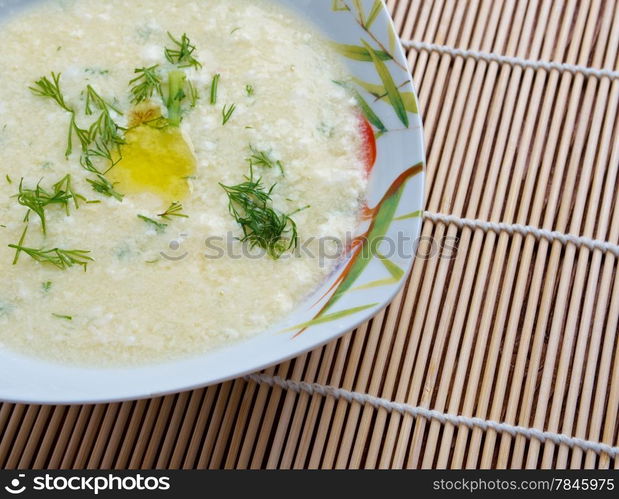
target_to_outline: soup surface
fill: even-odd
[[[47,1],[0,24],[0,266],[0,341],[3,347],[68,363],[107,365],[140,363],[197,353],[264,331],[290,312],[334,270],[342,242],[358,223],[360,203],[366,188],[363,147],[356,102],[339,83],[348,76],[317,31],[276,4],[253,0],[107,0]]]

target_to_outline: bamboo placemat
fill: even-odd
[[[409,59],[423,108],[428,156],[427,209],[421,252],[406,287],[388,309],[356,331],[323,348],[255,376],[196,391],[145,401],[95,406],[47,407],[4,404],[0,406],[0,466],[7,468],[192,468],[525,467],[618,467],[619,353],[618,329],[619,305],[619,215],[617,173],[619,166],[619,4],[613,0],[393,0],[388,2],[403,40],[409,40]]]

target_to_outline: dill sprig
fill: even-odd
[[[72,152],[72,140],[74,129],[76,127],[75,110],[67,104],[60,87],[60,81],[61,73],[57,74],[53,72],[51,74],[51,80],[46,76],[42,77],[34,83],[34,86],[28,88],[37,96],[54,100],[60,108],[70,113],[71,117],[69,126],[67,144],[65,155],[67,158]]]
[[[8,246],[26,254],[36,261],[45,264],[50,264],[62,270],[78,265],[83,267],[86,271],[88,263],[95,260],[88,256],[91,251],[79,250],[68,250],[57,248],[48,249],[40,248],[29,248],[22,246],[10,245]]]
[[[232,104],[228,106],[226,105],[225,104],[222,110],[222,124],[226,126],[227,123],[231,118],[236,109],[236,104]]]
[[[96,192],[121,200],[122,196],[112,189],[112,185],[93,163],[93,158],[103,158],[111,163],[106,171],[115,166],[113,151],[117,150],[120,159],[120,148],[125,142],[121,132],[125,131],[112,119],[111,111],[122,114],[117,108],[103,99],[90,84],[86,87],[86,94],[85,113],[89,116],[94,114],[97,108],[100,112],[98,118],[86,129],[79,126],[77,122],[75,110],[67,104],[61,90],[60,83],[61,74],[52,72],[51,78],[43,77],[36,81],[30,89],[36,96],[53,99],[60,107],[71,114],[67,138],[67,146],[64,154],[67,158],[73,153],[73,141],[74,135],[78,139],[81,149],[80,163],[83,168],[97,175],[95,180],[88,180]]]
[[[214,106],[217,102],[218,87],[221,76],[218,72],[213,77],[210,89],[210,104]]]
[[[96,108],[101,111],[97,120],[87,129],[80,128],[77,123],[75,110],[66,103],[60,87],[60,74],[52,73],[52,78],[44,77],[35,82],[35,86],[30,88],[35,95],[52,99],[63,109],[71,114],[67,140],[67,146],[65,154],[67,158],[73,151],[73,134],[77,136],[82,148],[82,152],[86,157],[82,160],[92,172],[92,166],[88,156],[95,155],[111,159],[110,151],[113,147],[124,143],[121,133],[123,129],[115,123],[111,115],[111,111],[122,114],[119,109],[105,101],[90,84],[86,89],[86,95],[85,112],[87,116],[93,115]]]
[[[149,127],[161,130],[166,128],[170,126],[169,120],[163,116],[157,116],[159,117],[153,119],[142,122],[140,125],[145,125]]]
[[[193,67],[199,69],[203,66],[196,58],[196,48],[185,33],[182,35],[180,40],[175,39],[168,31],[168,36],[175,46],[173,49],[165,48],[165,57],[170,63],[178,65],[181,68]]]
[[[176,127],[180,125],[182,118],[182,103],[189,96],[191,107],[195,107],[200,97],[198,90],[194,84],[188,80],[185,73],[177,69],[167,72],[167,96],[164,96],[163,85],[163,78],[159,71],[160,67],[158,64],[150,67],[137,68],[134,72],[139,75],[130,81],[132,99],[132,103],[137,104],[149,99],[156,93],[163,99],[168,110],[168,115],[166,125]],[[194,56],[196,48],[184,33],[179,41],[168,32],[169,37],[175,45],[175,48],[165,48],[166,59],[180,68],[201,68],[201,65]]]
[[[116,123],[111,115],[111,111],[122,114],[117,108],[107,102],[96,92],[92,86],[88,85],[86,91],[86,100],[85,111],[87,115],[93,115],[95,109],[101,110],[99,116],[88,129],[83,129],[78,126],[74,119],[72,119],[72,130],[78,138],[82,151],[80,158],[80,163],[84,169],[96,175],[96,179],[86,179],[95,192],[122,201],[123,196],[115,190],[113,185],[104,175],[122,159],[121,146],[126,143],[122,134],[125,130]],[[110,162],[105,172],[101,172],[94,164],[92,160],[97,158]],[[116,152],[117,159],[114,159],[114,152]],[[73,132],[70,131],[69,141]]]
[[[80,128],[77,123],[75,113],[72,113],[68,131],[67,146],[65,153],[65,157],[69,157],[73,151],[73,135],[76,135],[81,146],[82,152],[87,151],[91,143],[89,130]],[[80,162],[83,167],[92,171],[94,168],[90,162],[88,168],[83,161],[84,158],[89,159],[83,153]]]
[[[42,77],[33,84],[35,85],[29,88],[36,96],[53,99],[60,107],[68,112],[72,113],[74,112],[72,108],[66,104],[65,100],[60,87],[60,81],[61,73],[57,74],[53,72],[51,74],[51,80],[46,76]]]
[[[12,243],[9,247],[16,250],[15,258],[12,265],[17,265],[20,254],[24,253],[39,263],[52,265],[62,270],[75,266],[82,266],[86,272],[88,263],[94,261],[89,255],[91,251],[81,250],[69,250],[57,248],[46,249],[44,248],[32,248],[23,246],[28,227],[26,226],[18,244],[14,245]]]
[[[252,249],[257,246],[265,250],[271,258],[278,259],[287,251],[298,246],[298,237],[296,224],[289,215],[281,213],[272,208],[272,200],[271,195],[276,185],[267,190],[262,186],[261,178],[255,179],[253,169],[250,164],[250,176],[246,177],[246,181],[235,186],[228,186],[220,184],[227,194],[229,199],[229,211],[236,221],[242,228],[244,236],[240,241],[249,243]]]
[[[69,157],[73,151],[73,136],[76,136],[80,144],[82,152],[80,159],[80,163],[85,169],[94,173],[100,173],[93,163],[91,158],[96,157],[107,159],[113,165],[113,159],[112,152],[115,147],[120,152],[120,146],[125,143],[122,133],[124,129],[115,122],[111,115],[111,110],[122,115],[121,111],[104,100],[91,85],[87,85],[86,92],[85,114],[89,116],[93,115],[96,109],[101,110],[98,118],[86,129],[82,128],[77,124],[76,115],[74,109],[68,109],[71,114],[71,118],[69,126],[65,156]]]
[[[133,72],[140,75],[130,81],[132,97],[131,103],[138,104],[152,98],[156,92],[163,100],[162,83],[162,79],[158,72],[159,66],[157,63],[156,65],[149,67],[138,68]]]
[[[173,202],[164,213],[158,214],[158,217],[162,218],[166,220],[171,220],[171,217],[189,218],[188,215],[182,213],[183,207],[181,203],[177,202]]]
[[[95,179],[85,179],[92,187],[94,191],[99,193],[105,196],[114,198],[118,201],[122,201],[124,196],[114,189],[114,185],[105,177],[97,172]]]
[[[85,109],[86,115],[92,115],[94,111],[93,110],[93,106],[97,108],[102,111],[105,111],[109,115],[110,110],[114,110],[118,114],[122,115],[122,113],[119,109],[105,101],[96,91],[91,85],[88,85],[86,89],[86,100]]]
[[[255,166],[260,166],[271,169],[275,167],[279,168],[280,172],[284,175],[284,170],[282,162],[279,160],[275,160],[271,157],[271,153],[266,151],[261,151],[250,144],[250,148],[252,155],[246,160],[251,164]]]
[[[23,186],[23,179],[21,179],[17,196],[18,203],[28,209],[25,219],[26,222],[29,218],[30,212],[34,212],[40,219],[43,233],[46,234],[46,208],[51,205],[63,205],[69,216],[71,200],[77,210],[79,207],[79,201],[87,201],[84,197],[76,193],[72,187],[71,179],[71,175],[67,175],[52,186],[51,191],[42,187],[39,182],[34,189],[28,189]]]
[[[162,223],[152,219],[143,215],[138,215],[138,218],[142,220],[153,227],[157,233],[161,233],[165,232],[165,231],[168,226],[168,224]]]
[[[86,91],[86,103],[85,107],[86,115],[90,115],[94,114],[93,107],[98,108],[101,112],[97,120],[93,122],[84,138],[79,138],[83,146],[87,142],[95,148],[88,150],[89,154],[105,158],[112,161],[111,150],[114,148],[118,148],[126,142],[120,133],[125,130],[119,126],[113,119],[111,115],[111,110],[121,115],[123,114],[112,105],[108,103],[96,92],[92,86],[88,85]],[[85,131],[80,130],[81,134]]]

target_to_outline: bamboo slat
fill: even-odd
[[[327,346],[265,371],[270,376],[331,386],[434,410],[544,430],[617,446],[619,442],[619,275],[616,255],[559,241],[552,242],[521,233],[494,232],[425,220],[420,255],[431,241],[447,244],[435,258],[417,258],[411,276],[390,307],[363,326]],[[619,468],[619,458],[576,447],[426,419],[341,399],[239,379],[217,386],[150,400],[93,406],[50,407],[0,404],[0,466],[4,468],[115,468],[119,469],[168,468]],[[456,56],[441,50],[410,50],[407,54],[422,106],[428,159],[426,210],[465,218],[527,225],[619,244],[619,79],[551,69],[527,67],[480,58]],[[401,38],[533,60],[563,62],[598,69],[619,70],[619,3],[609,0],[387,0]]]

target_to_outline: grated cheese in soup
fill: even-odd
[[[73,364],[133,364],[198,353],[259,333],[286,316],[335,269],[336,258],[319,259],[320,238],[330,238],[325,251],[331,257],[358,223],[360,204],[366,188],[358,112],[352,95],[333,81],[345,80],[348,75],[317,30],[274,3],[251,0],[190,1],[186,0],[69,0],[44,2],[0,24],[0,256],[0,342],[2,347]],[[71,113],[29,89],[45,74],[51,80],[51,72],[57,74],[67,108],[74,109],[78,128],[86,129],[101,110],[91,103],[91,115],[85,112],[88,85],[107,102],[127,144],[133,140],[145,151],[119,146],[121,161],[109,171],[101,157],[92,161],[123,199],[96,192],[88,181],[98,177],[84,168],[78,136],[72,132],[72,153],[65,158]],[[294,221],[303,252],[291,248],[274,256],[243,253],[243,227],[230,211],[231,198],[223,186],[237,186],[249,181],[260,179],[274,214],[290,217],[282,236],[280,250],[291,242]],[[171,71],[181,71],[185,82],[181,125],[170,132],[168,145],[156,127],[130,133],[136,109],[128,83],[137,76],[136,69],[157,66],[164,87],[150,97],[151,109],[161,109],[163,118],[168,117],[167,77]],[[48,192],[68,174],[72,191],[82,197],[44,207],[46,232],[38,215],[19,203],[20,188],[35,191],[37,184]],[[84,251],[86,271],[77,263],[64,269],[20,251],[15,265],[16,246],[44,251],[55,248]],[[164,48],[178,48],[167,33],[179,43],[186,33],[198,64],[185,64],[165,55]],[[161,216],[175,201],[182,207],[181,216]]]

